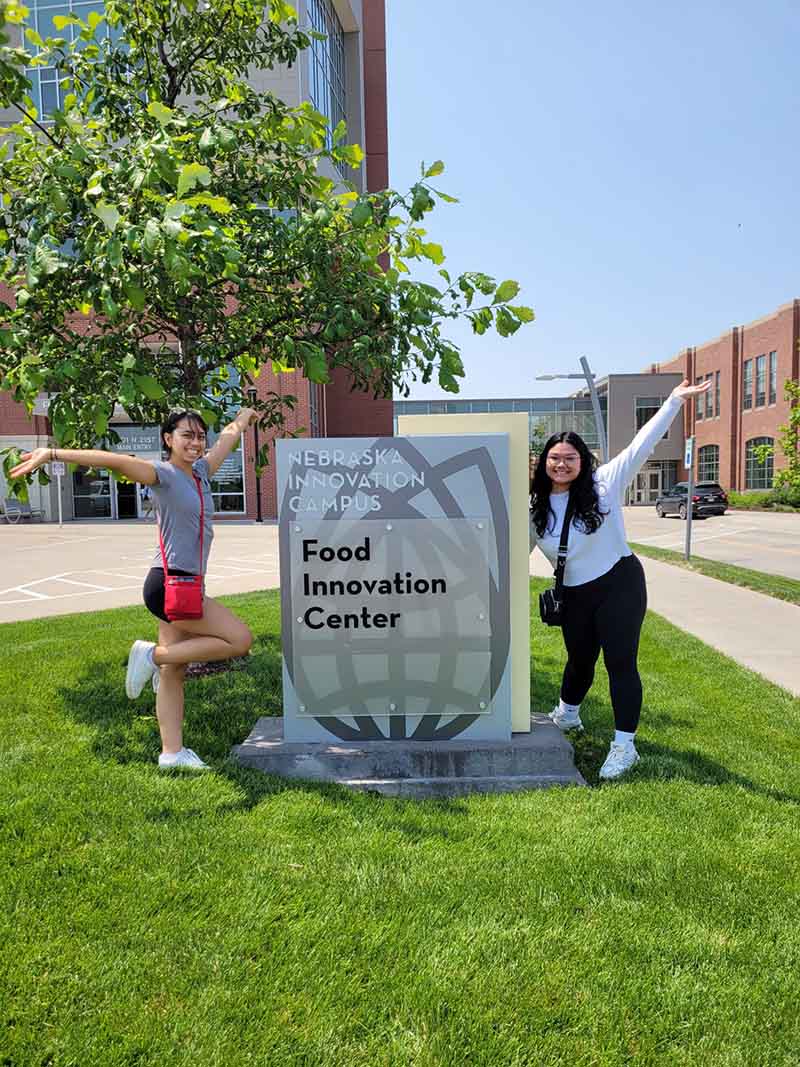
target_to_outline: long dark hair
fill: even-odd
[[[555,514],[550,504],[552,482],[546,470],[548,453],[556,444],[565,443],[573,446],[580,456],[580,474],[570,485],[569,491],[574,503],[574,521],[588,534],[595,532],[604,520],[606,513],[601,510],[599,499],[593,476],[596,465],[596,460],[581,437],[573,431],[563,431],[554,434],[548,439],[538,459],[531,483],[531,517],[539,538],[544,535],[551,517],[555,523]]]
[[[171,449],[167,444],[165,438],[166,433],[172,434],[175,430],[179,422],[186,418],[205,433],[207,429],[206,425],[201,415],[198,411],[190,409],[179,409],[170,412],[161,427],[161,441],[162,447],[168,458],[171,453]]]

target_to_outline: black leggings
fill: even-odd
[[[564,587],[564,613],[563,634],[568,656],[561,687],[561,698],[566,704],[580,705],[592,685],[595,667],[601,648],[609,678],[611,699],[616,728],[622,731],[635,732],[639,722],[642,700],[642,688],[637,666],[639,638],[647,604],[645,577],[641,563],[635,555],[620,558],[610,571],[594,580],[578,586]]]

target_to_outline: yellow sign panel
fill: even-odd
[[[529,562],[530,556],[529,531],[529,416],[525,413],[491,414],[402,415],[398,417],[398,432],[401,436],[447,434],[451,435],[501,433],[509,435],[510,468],[509,475],[510,497],[510,546],[512,731],[527,733],[530,729],[530,626]]]

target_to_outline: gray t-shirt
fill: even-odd
[[[169,570],[181,570],[192,574],[205,573],[213,536],[212,520],[214,508],[208,462],[204,457],[193,462],[193,470],[201,482],[205,510],[202,570],[198,571],[200,560],[199,530],[200,524],[200,500],[195,480],[167,461],[157,461],[153,463],[159,481],[152,487]],[[157,546],[152,566],[163,567],[160,548]]]

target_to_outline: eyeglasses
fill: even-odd
[[[563,463],[566,465],[574,465],[580,462],[580,457],[577,455],[567,456],[557,455],[555,456],[551,454],[547,458],[547,462],[555,465],[559,463]]]

